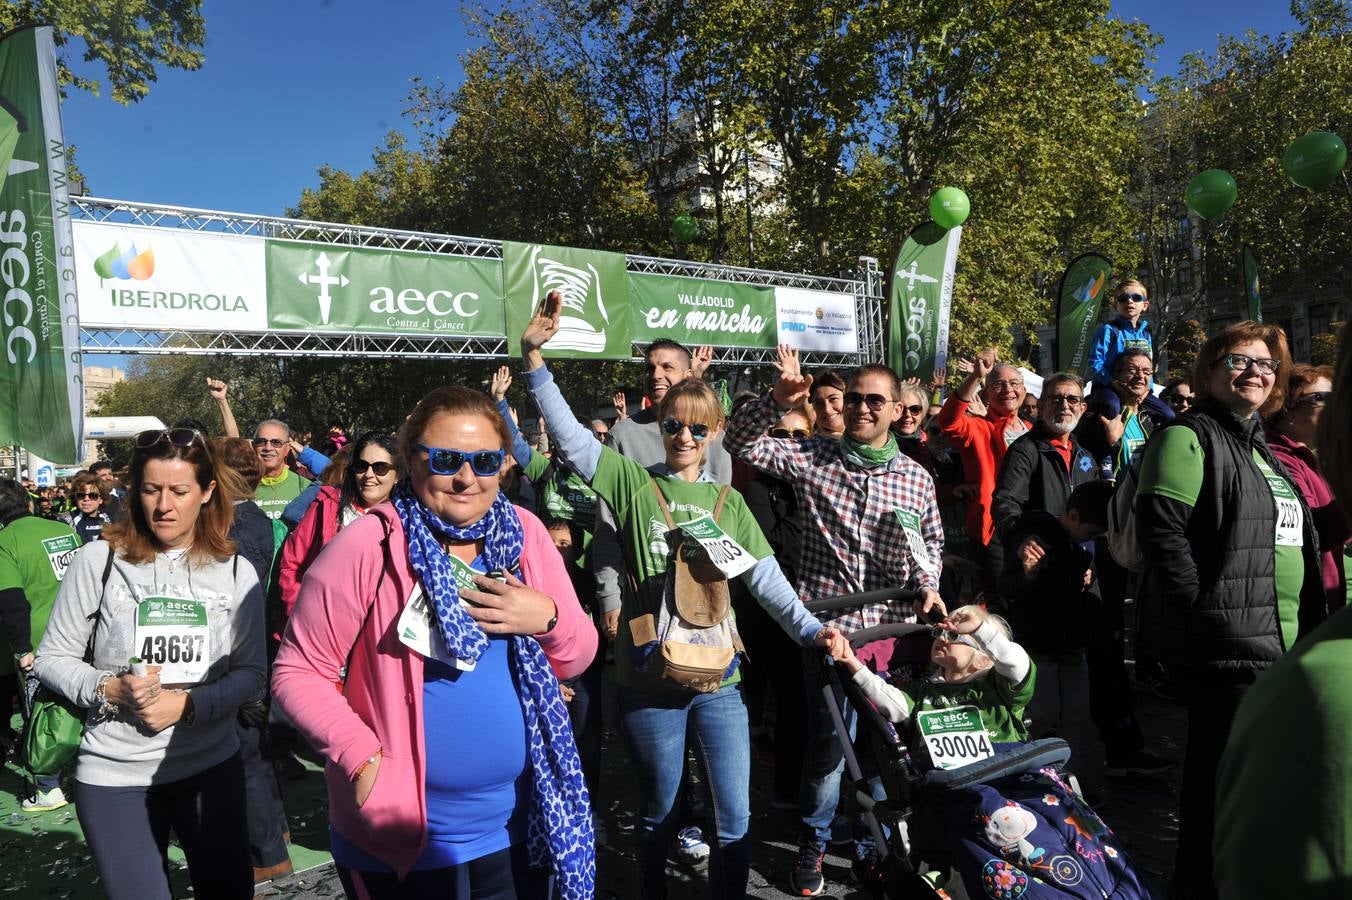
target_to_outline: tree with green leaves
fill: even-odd
[[[103,87],[100,79],[78,72],[69,59],[72,48],[83,45],[82,62],[100,64],[106,73],[111,98],[124,105],[145,98],[162,67],[196,70],[202,66],[205,29],[200,0],[121,0],[101,3],[88,0],[10,0],[0,7],[0,32],[23,26],[48,24],[53,26],[58,54],[58,84],[99,94]]]

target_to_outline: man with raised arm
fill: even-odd
[[[889,427],[900,417],[900,382],[895,372],[879,363],[860,366],[847,379],[843,410],[845,433],[840,437],[772,438],[767,430],[789,410],[806,403],[813,378],[800,373],[796,350],[780,347],[779,379],[769,394],[743,404],[731,418],[724,441],[733,456],[792,483],[803,511],[804,528],[799,573],[799,596],[805,602],[842,594],[897,587],[913,588],[919,592],[916,604],[879,604],[824,617],[825,622],[847,632],[884,623],[914,621],[917,608],[943,608],[938,591],[944,537],[932,478],[921,466],[901,454]],[[824,888],[821,863],[838,799],[843,760],[832,721],[820,692],[808,686],[808,739],[800,804],[804,828],[790,882],[794,894],[816,897]],[[816,657],[808,655],[809,668],[817,667]]]

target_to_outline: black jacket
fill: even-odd
[[[748,508],[764,533],[782,570],[790,584],[797,586],[797,572],[800,560],[803,526],[793,484],[774,476],[760,471],[748,482],[742,492]]]
[[[1002,462],[991,508],[997,534],[1006,548],[1013,549],[1018,546],[1007,537],[1025,511],[1042,510],[1057,518],[1063,514],[1071,491],[1076,487],[1097,478],[1097,466],[1094,458],[1072,435],[1070,467],[1068,472],[1064,457],[1050,443],[1055,434],[1040,419],[1029,432],[1019,437],[1010,445]]]
[[[1165,427],[1188,427],[1197,433],[1204,460],[1203,482],[1195,507],[1163,496],[1138,494],[1136,504],[1137,537],[1145,560],[1139,593],[1140,639],[1144,647],[1163,662],[1212,670],[1264,670],[1284,653],[1275,586],[1275,505],[1270,488],[1251,455],[1256,450],[1276,473],[1291,478],[1267,447],[1259,417],[1241,420],[1220,403],[1207,398]],[[1298,491],[1294,492],[1304,508],[1305,577],[1300,596],[1299,638],[1317,626],[1323,617],[1323,593],[1318,558],[1318,540],[1308,507]]]
[[[1101,603],[1097,582],[1084,586],[1084,574],[1093,564],[1093,553],[1074,540],[1055,515],[1045,511],[1031,509],[1017,519],[1007,533],[1004,567],[999,594],[1007,604],[1010,623],[1016,641],[1031,653],[1051,655],[1085,652],[1090,644],[1091,624]],[[1046,551],[1041,565],[1029,578],[1016,551],[1028,537],[1036,537]]]
[[[261,585],[267,589],[272,568],[274,553],[274,535],[272,521],[251,499],[235,504],[234,516],[228,536],[236,542],[238,553],[254,567]]]

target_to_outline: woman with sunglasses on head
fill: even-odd
[[[1285,466],[1295,485],[1310,508],[1319,539],[1321,572],[1329,614],[1343,607],[1347,602],[1343,547],[1352,536],[1352,530],[1334,501],[1331,489],[1320,467],[1317,438],[1319,422],[1332,396],[1333,368],[1328,366],[1294,365],[1291,370],[1285,400],[1280,410],[1266,420],[1265,436],[1273,455]]]
[[[1326,602],[1317,557],[1318,544],[1310,509],[1265,440],[1260,416],[1281,410],[1292,366],[1285,333],[1276,326],[1242,321],[1211,336],[1198,353],[1192,383],[1201,398],[1191,411],[1156,432],[1146,445],[1135,503],[1136,534],[1144,560],[1139,591],[1139,641],[1142,649],[1167,666],[1187,708],[1189,728],[1180,799],[1180,834],[1171,894],[1192,897],[1216,897],[1212,867],[1216,769],[1239,702],[1262,673],[1324,619]]]
[[[266,686],[261,592],[253,566],[240,560],[229,537],[233,499],[217,484],[215,455],[199,432],[187,429],[145,431],[136,438],[130,466],[127,519],[105,527],[102,540],[82,547],[67,570],[37,656],[35,672],[44,685],[89,710],[78,752],[75,789],[79,820],[99,869],[102,889],[113,900],[171,897],[166,850],[171,830],[184,853],[197,897],[248,898],[253,896],[244,784],[235,719],[240,706],[262,696]]]
[[[657,406],[666,461],[648,469],[603,445],[576,420],[543,361],[540,348],[557,333],[562,301],[557,291],[549,293],[543,315],[534,316],[520,339],[529,390],[561,451],[616,514],[630,578],[622,596],[616,655],[618,726],[638,778],[641,796],[637,832],[642,896],[654,900],[667,896],[666,849],[679,821],[674,809],[681,780],[689,733],[718,834],[710,858],[710,892],[715,900],[744,897],[749,869],[750,746],[747,715],[734,654],[720,684],[697,693],[649,676],[654,658],[663,655],[654,613],[669,600],[666,586],[682,576],[672,557],[671,533],[696,520],[712,521],[715,542],[742,565],[722,571],[728,578],[737,577],[783,629],[802,645],[811,646],[824,631],[798,600],[740,494],[713,482],[704,470],[706,454],[723,426],[722,406],[713,390],[700,379],[688,378],[668,388]]]
[[[78,533],[82,544],[99,539],[104,526],[110,522],[110,517],[102,511],[106,498],[102,483],[98,476],[88,473],[83,473],[74,477],[70,483],[70,495],[74,504],[74,510],[61,518]]]
[[[389,498],[346,525],[307,571],[272,674],[274,699],[326,760],[333,858],[349,898],[437,897],[453,900],[546,900],[551,874],[561,900],[591,898],[594,881],[594,850],[589,803],[558,682],[582,673],[595,655],[597,632],[580,608],[563,563],[540,519],[508,502],[499,485],[510,464],[508,428],[489,397],[471,389],[443,386],[424,397],[401,427],[396,451],[407,473]]]
[[[349,456],[339,486],[321,485],[297,526],[282,545],[278,579],[281,599],[288,616],[294,607],[304,575],[323,549],[332,541],[339,531],[373,507],[388,500],[401,474],[395,438],[389,434],[366,432],[349,448],[343,449]]]

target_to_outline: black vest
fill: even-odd
[[[1197,572],[1199,589],[1195,602],[1187,607],[1170,600],[1163,568],[1147,558],[1139,594],[1141,640],[1161,661],[1210,669],[1264,669],[1284,654],[1275,584],[1275,501],[1265,478],[1252,458],[1256,450],[1274,471],[1290,480],[1289,474],[1267,447],[1259,417],[1240,422],[1225,406],[1207,399],[1165,427],[1186,427],[1196,431],[1204,460],[1204,475],[1198,499],[1187,522],[1186,537]],[[1305,577],[1300,600],[1300,636],[1307,633],[1323,619],[1317,537],[1309,508],[1297,489],[1296,495],[1303,508]],[[1145,498],[1138,497],[1138,525],[1142,539],[1149,524],[1140,520],[1139,506]]]

